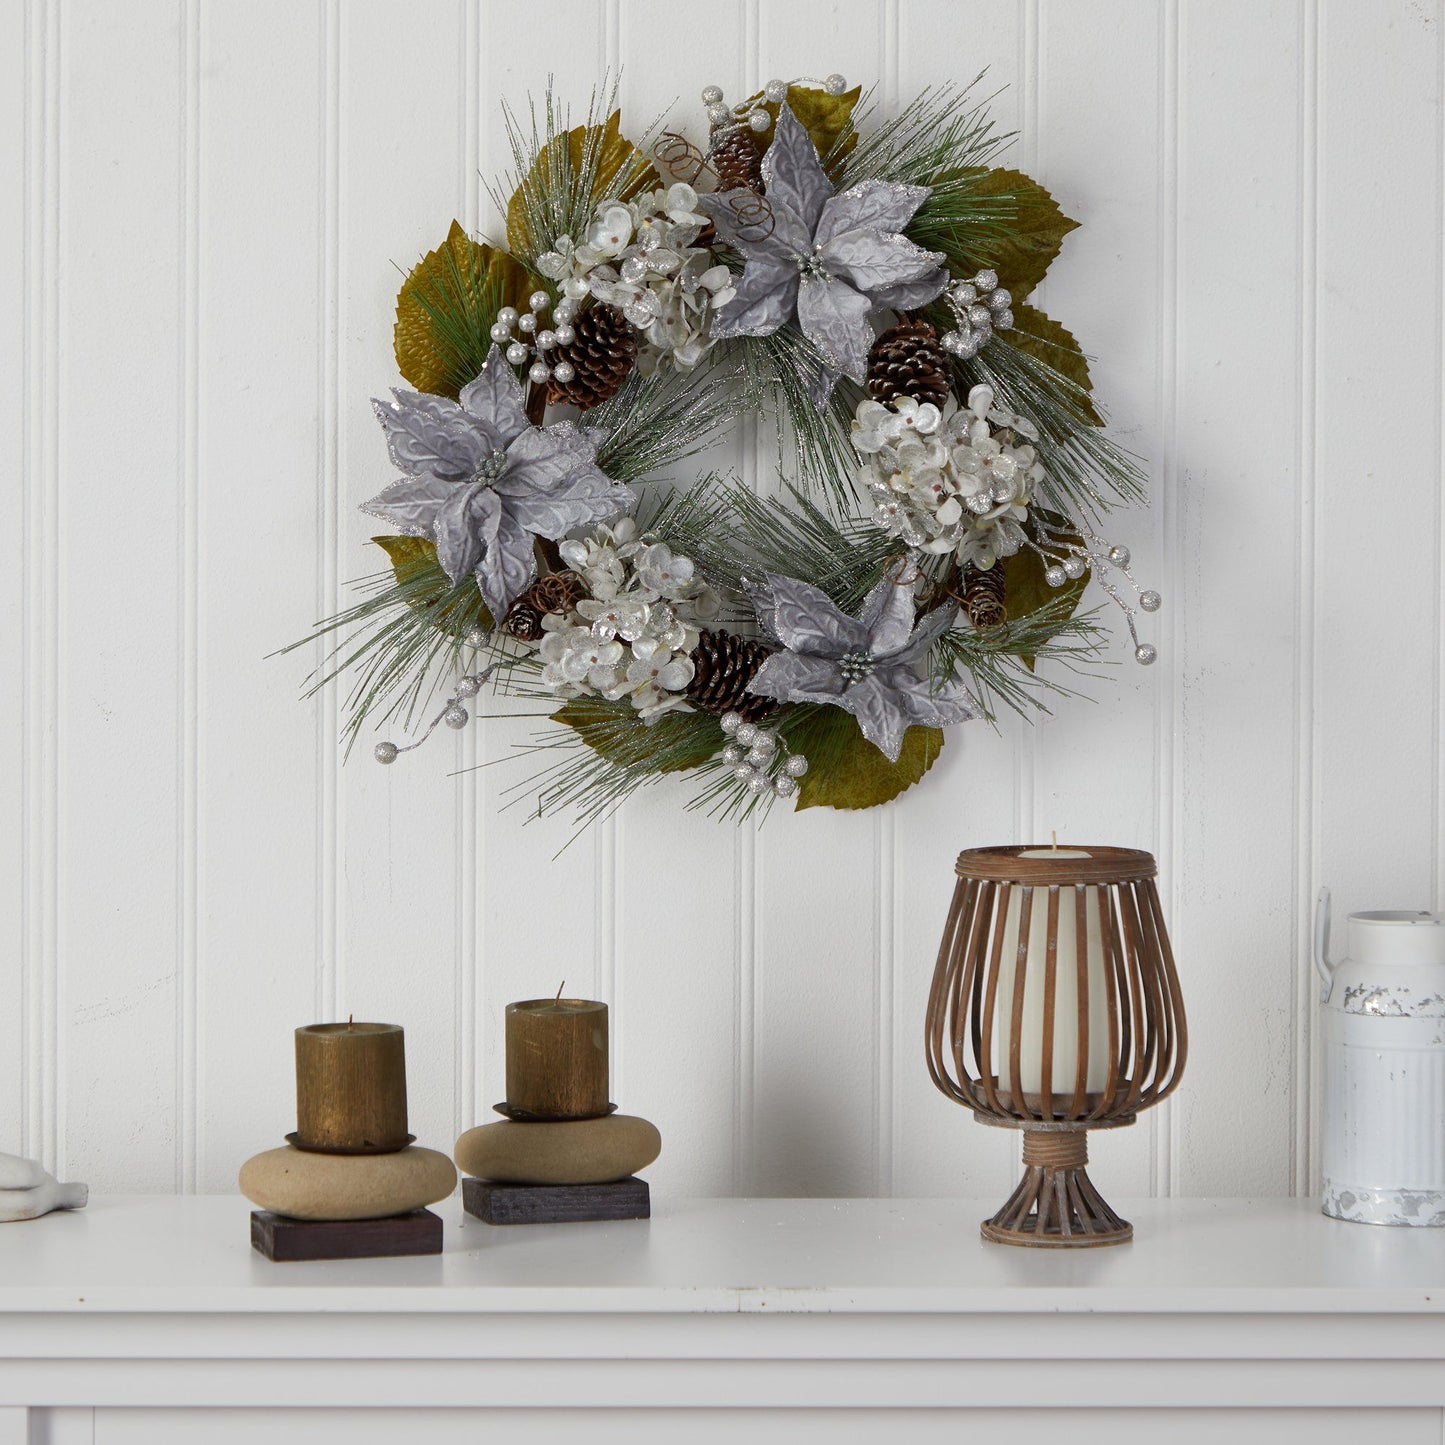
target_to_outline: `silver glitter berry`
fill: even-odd
[[[377,762],[386,765],[394,763],[398,755],[398,746],[391,741],[383,741],[376,744],[373,750],[373,756]]]
[[[1160,609],[1162,602],[1160,592],[1153,590],[1146,590],[1140,594],[1139,605],[1143,611],[1153,613]]]
[[[1055,588],[1063,586],[1067,579],[1067,575],[1062,566],[1055,564],[1046,568],[1044,576],[1048,585]]]
[[[453,705],[446,710],[443,716],[443,720],[448,727],[455,730],[463,729],[469,721],[469,714],[466,708],[459,705]]]
[[[539,311],[547,307],[550,301],[549,293],[543,290],[538,290],[530,294],[528,304],[532,311]]]
[[[501,344],[507,342],[512,334],[509,327],[497,321],[490,329],[490,336],[493,341]]]
[[[827,76],[822,84],[826,93],[831,96],[840,96],[847,90],[847,79],[841,74],[835,72]]]
[[[1076,580],[1082,577],[1087,569],[1086,564],[1083,558],[1075,554],[1067,557],[1063,564],[1063,570],[1069,578]]]
[[[1151,665],[1157,660],[1157,650],[1153,645],[1145,643],[1135,648],[1135,658],[1138,663],[1145,666]]]
[[[760,729],[754,739],[752,747],[765,757],[770,759],[777,751],[778,741],[776,735],[767,729]]]
[[[725,733],[734,734],[742,724],[743,720],[741,714],[736,711],[727,711],[720,718],[720,726]]]
[[[783,774],[795,779],[800,778],[808,772],[809,764],[807,758],[800,754],[794,754],[788,758],[783,767]]]
[[[759,795],[770,790],[772,786],[772,780],[764,773],[751,770],[746,780],[747,789],[754,794]]]
[[[539,385],[549,381],[552,372],[544,361],[534,361],[529,369],[528,374],[530,381]]]
[[[778,797],[788,797],[796,793],[798,785],[794,778],[785,774],[780,774],[772,780],[772,789]]]
[[[709,106],[721,103],[723,99],[723,91],[718,85],[708,85],[702,91],[701,98],[704,105]]]
[[[475,677],[468,676],[459,680],[456,690],[458,697],[472,697],[478,694],[482,685],[481,680]]]
[[[506,360],[513,365],[519,365],[527,359],[528,353],[527,348],[519,342],[513,342],[506,350]]]
[[[723,749],[721,756],[724,763],[731,768],[735,768],[746,760],[746,750],[735,744],[730,744]]]
[[[731,118],[731,112],[727,106],[719,102],[711,104],[707,107],[707,116],[712,125],[725,125]]]
[[[750,746],[756,741],[759,731],[758,727],[754,724],[744,722],[740,722],[733,731],[738,742],[746,746]]]
[[[998,277],[996,272],[992,270],[982,270],[974,278],[974,283],[981,292],[992,292],[998,285]]]
[[[755,776],[754,770],[745,761],[733,766],[732,773],[735,779],[745,783],[750,779]]]
[[[554,370],[554,376],[558,382],[565,385],[574,380],[575,376],[575,369],[570,362],[563,361],[558,363]]]
[[[771,761],[773,754],[772,750],[763,748],[756,743],[747,753],[747,761],[755,767],[764,769]]]
[[[1131,552],[1127,546],[1115,545],[1110,550],[1108,555],[1110,561],[1120,568],[1128,567],[1131,560]]]
[[[780,104],[786,99],[788,88],[787,82],[778,79],[768,80],[764,88],[764,94],[767,101]]]
[[[767,112],[759,110],[752,113],[749,117],[749,125],[753,131],[761,133],[767,129],[770,123],[770,117]]]

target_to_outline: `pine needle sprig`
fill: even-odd
[[[455,396],[480,374],[494,344],[489,333],[499,309],[507,302],[499,271],[487,268],[483,250],[469,246],[465,264],[458,260],[456,247],[448,243],[439,249],[438,266],[419,266],[411,272],[402,294],[414,300],[429,325],[428,340],[442,371],[439,380],[448,395]]]
[[[550,76],[544,95],[540,126],[535,102],[529,102],[526,125],[507,103],[502,107],[513,166],[499,185],[486,185],[491,202],[505,218],[513,205],[521,225],[508,227],[512,253],[534,271],[538,257],[562,235],[583,238],[601,200],[629,195],[655,175],[649,156],[652,142],[660,132],[663,115],[649,126],[636,145],[607,130],[607,120],[617,108],[618,80],[614,77],[602,91],[594,90],[589,100],[579,151],[574,157],[569,134],[573,127],[570,111],[557,105]],[[627,146],[627,152],[614,169],[618,146]]]
[[[1108,635],[1098,622],[1098,610],[1070,615],[1066,603],[1055,603],[986,633],[959,626],[943,634],[929,653],[929,670],[936,684],[958,675],[971,683],[982,717],[996,727],[999,704],[1028,719],[1038,712],[1050,713],[1049,698],[1085,695],[1035,665],[1045,660],[1081,676],[1093,675],[1108,664],[1103,657]]]
[[[873,92],[863,98],[853,117],[860,141],[843,162],[837,186],[841,190],[869,177],[897,184],[922,185],[946,191],[971,173],[988,166],[1013,138],[1013,133],[996,132],[986,109],[995,95],[981,96],[975,93],[986,72],[982,72],[965,86],[952,83],[924,90],[893,117],[880,118]]]
[[[645,378],[634,369],[613,396],[588,412],[583,425],[606,434],[597,452],[597,466],[614,481],[629,483],[648,477],[663,467],[686,459],[711,445],[719,429],[750,403],[749,395],[738,396],[737,384],[744,380],[737,367],[719,362],[703,366],[692,372]]]
[[[1074,510],[1093,519],[1119,505],[1143,500],[1147,485],[1137,460],[1108,436],[1097,422],[1102,418],[1089,393],[1044,361],[1004,343],[988,345],[970,361],[956,363],[958,395],[966,397],[971,386],[981,383],[991,386],[1002,406],[1030,419],[1040,429],[1040,455],[1048,476],[1039,489],[1045,503],[1059,510]]]
[[[851,421],[862,390],[845,378],[840,380],[821,411],[815,398],[816,381],[825,367],[821,357],[794,324],[790,323],[770,335],[727,344],[727,356],[739,367],[747,394],[756,400],[757,409],[774,419],[779,473],[794,478],[799,489],[829,496],[836,505],[847,510],[855,500],[853,480],[859,462],[850,442]]]

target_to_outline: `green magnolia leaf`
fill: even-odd
[[[852,114],[861,94],[861,85],[838,96],[832,96],[820,89],[801,86],[789,86],[787,102],[810,137],[831,178],[835,180],[842,163],[857,145],[858,137],[852,126]],[[766,130],[755,134],[759,149],[764,152],[771,144],[780,104],[766,101],[764,108],[771,119]],[[754,102],[762,97],[759,93],[751,98]]]
[[[532,257],[551,247],[556,237],[533,235],[527,219],[528,207],[524,198],[528,192],[538,195],[559,191],[581,172],[591,136],[595,148],[596,165],[587,207],[613,194],[608,190],[618,175],[639,151],[620,131],[620,112],[614,110],[602,126],[576,126],[566,133],[556,135],[538,153],[532,167],[508,202],[506,219],[508,243],[513,253]],[[616,192],[616,198],[625,200],[644,190],[655,188],[660,183],[655,169],[649,164],[625,187]]]
[[[472,578],[454,585],[437,560],[435,544],[429,539],[409,536],[383,535],[370,539],[386,552],[391,562],[396,582],[409,607],[434,611],[433,620],[439,629],[460,636],[476,626],[491,630],[493,621]]]
[[[973,194],[1004,197],[1011,201],[1013,213],[1004,227],[1008,236],[989,245],[990,264],[1013,297],[1017,316],[1018,304],[1036,288],[1060,250],[1063,238],[1079,224],[1065,216],[1049,192],[1023,173],[1007,168],[992,168],[970,187]]]
[[[839,809],[863,809],[888,802],[920,780],[939,755],[945,739],[941,729],[914,725],[906,732],[897,764],[863,736],[854,717],[840,708],[822,705],[787,731],[788,746],[809,759],[809,772],[801,779],[796,806],[800,809],[822,805]]]
[[[461,390],[480,373],[492,344],[489,332],[499,309],[508,304],[526,312],[532,280],[519,262],[505,252],[472,240],[455,220],[444,243],[417,263],[405,280],[397,297],[394,350],[402,378],[419,391],[456,398]]]
[[[567,701],[550,719],[573,729],[584,743],[608,761],[625,770],[658,773],[680,772],[699,766],[715,754],[721,734],[714,718],[698,713],[666,713],[650,722],[640,717],[627,700],[617,703],[598,698],[583,697]]]
[[[1089,425],[1102,427],[1104,422],[1088,394],[1093,390],[1087,362],[1074,337],[1066,328],[1032,306],[1015,303],[1015,325],[1013,329],[995,334],[995,338],[1032,357],[1059,374],[1079,388],[1079,392],[1070,391],[1066,403],[1079,413],[1080,420]]]
[[[1047,564],[1041,555],[1026,546],[1018,552],[994,564],[1002,567],[1006,583],[1005,594],[1008,617],[1021,619],[1049,607],[1062,623],[1077,610],[1089,580],[1087,572],[1077,579],[1069,579],[1059,588],[1049,586],[1044,575]],[[1033,514],[1044,521],[1065,541],[1080,541],[1079,537],[1068,518],[1042,508],[1033,508]],[[1032,655],[1024,655],[1021,660],[1032,670],[1034,663]]]

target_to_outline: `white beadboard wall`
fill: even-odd
[[[926,988],[960,846],[1060,836],[1155,850],[1191,1018],[1192,1059],[1177,1099],[1093,1147],[1109,1195],[1299,1193],[1313,1185],[1314,988],[1305,938],[1315,888],[1331,883],[1340,906],[1442,906],[1442,18],[1440,0],[559,0],[543,5],[457,0],[0,0],[0,457],[10,520],[0,550],[0,1142],[105,1190],[227,1191],[240,1160],[292,1128],[291,1028],[352,1013],[406,1024],[414,1132],[443,1148],[502,1095],[502,1005],[566,986],[612,1003],[616,1099],[663,1128],[655,1186],[667,1193],[1001,1195],[1016,1173],[1014,1136],[979,1127],[930,1086],[920,1044]],[[484,186],[506,161],[499,105],[556,80],[574,98],[620,67],[626,117],[637,125],[713,81],[735,96],[773,76],[841,70],[892,100],[985,66],[1017,158],[1082,222],[1048,280],[1042,302],[1084,339],[1119,436],[1147,462],[1155,501],[1115,525],[1165,599],[1152,671],[1129,662],[1035,729],[959,730],[927,784],[883,812],[778,816],[758,835],[693,818],[660,789],[553,860],[567,829],[497,811],[524,768],[506,757],[533,725],[516,719],[443,739],[391,770],[338,757],[336,700],[297,701],[306,659],[268,659],[378,565],[355,505],[388,476],[368,398],[394,381],[389,322],[398,273],[459,220],[489,225]],[[767,448],[744,426],[730,459],[765,486]]]

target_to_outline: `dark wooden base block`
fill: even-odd
[[[614,1183],[571,1185],[520,1185],[469,1178],[463,1180],[463,1200],[465,1211],[486,1223],[497,1225],[635,1219],[650,1218],[650,1194],[647,1182],[634,1176]]]
[[[303,1221],[280,1216],[267,1211],[251,1212],[251,1245],[268,1259],[278,1262],[365,1258],[438,1254],[442,1252],[443,1223],[440,1217],[423,1208],[404,1215],[375,1219],[343,1221]]]

